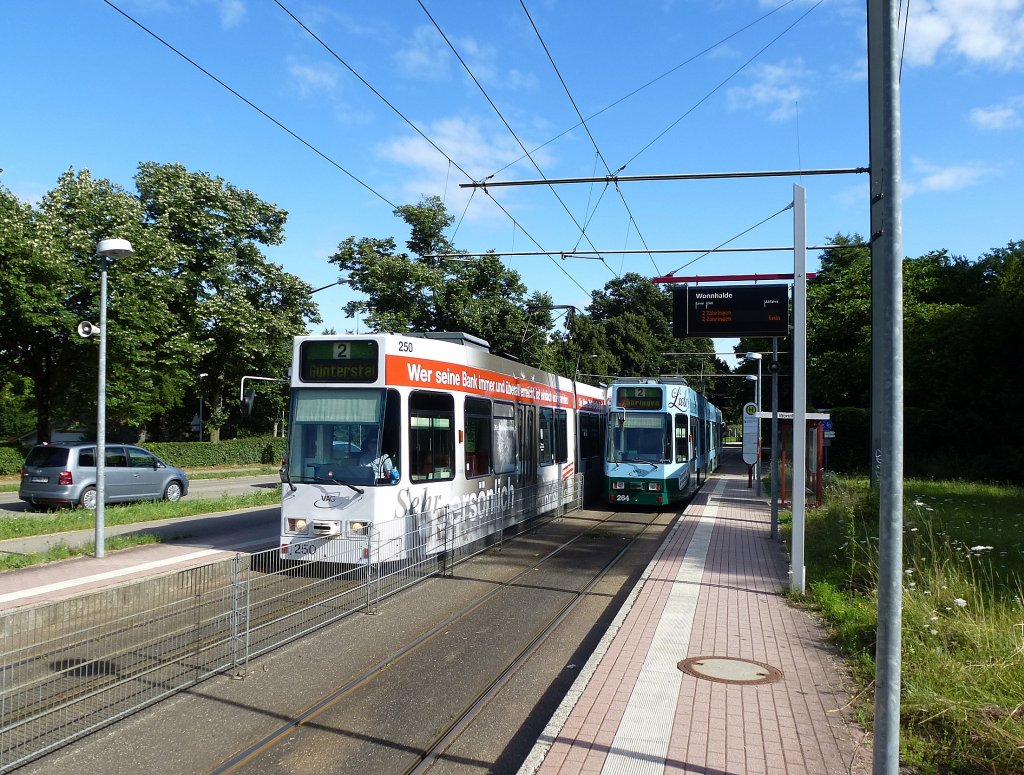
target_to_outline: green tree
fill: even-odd
[[[291,337],[307,332],[306,321],[321,321],[310,295],[312,287],[265,258],[258,246],[282,243],[287,213],[253,194],[205,172],[191,172],[179,164],[142,163],[135,178],[147,228],[165,235],[170,244],[168,276],[175,290],[170,306],[182,337],[182,349],[187,370],[181,378],[195,396],[199,372],[209,374],[203,385],[209,407],[206,422],[212,442],[219,439],[220,429],[233,415],[238,421],[237,388],[243,375],[284,376],[291,356]],[[275,419],[283,407],[280,392],[271,394],[268,416]]]
[[[653,377],[664,374],[697,374],[707,372],[707,354],[714,353],[711,339],[700,337],[677,339],[672,336],[672,294],[635,272],[607,282],[603,290],[593,292],[588,312],[592,321],[601,327],[611,373],[636,377]],[[682,355],[668,353],[687,353]]]
[[[367,298],[347,304],[344,311],[351,316],[362,315],[365,325],[373,331],[445,331],[469,333],[487,340],[493,350],[542,368],[549,365],[551,356],[547,338],[551,327],[550,298],[542,294],[530,296],[518,273],[505,267],[497,255],[486,255],[475,261],[449,261],[438,255],[457,252],[443,232],[453,221],[438,197],[428,197],[418,204],[401,206],[394,211],[411,229],[406,245],[408,252],[399,252],[393,238],[348,237],[329,260],[345,273],[348,284]]]
[[[94,425],[98,361],[96,339],[82,340],[75,332],[80,320],[98,321],[100,263],[93,254],[99,240],[113,235],[131,240],[136,253],[110,267],[108,288],[107,363],[107,414],[110,425],[138,426],[165,408],[175,397],[174,371],[178,363],[177,340],[167,306],[168,290],[160,281],[158,263],[166,245],[161,234],[144,229],[138,203],[131,195],[107,181],[93,180],[88,171],[67,171],[35,211],[26,205],[16,206],[5,196],[14,249],[4,249],[0,286],[5,324],[0,335],[0,347],[9,360],[9,368],[32,380],[36,401],[35,409],[38,437],[48,439],[55,424]]]

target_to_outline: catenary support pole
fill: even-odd
[[[778,384],[778,337],[772,337],[772,359],[770,365],[772,384],[771,454],[771,537],[777,539],[779,535],[779,459]]]
[[[903,559],[903,431],[902,246],[899,66],[899,6],[890,0],[868,0],[868,64],[869,78],[872,223],[871,246],[872,268],[872,310],[873,372],[872,376],[873,426],[873,469],[876,473],[879,492],[879,561],[873,766],[874,775],[897,775],[899,768]]]
[[[807,345],[806,322],[806,193],[804,187],[793,185],[794,203],[793,212],[794,247],[793,388],[792,530],[791,549],[791,591],[801,594],[805,591],[804,545],[805,511],[806,441],[806,355]]]

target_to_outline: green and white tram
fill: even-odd
[[[633,379],[616,381],[609,389],[609,407],[605,463],[606,493],[610,504],[664,505],[690,497],[719,465],[723,431],[722,412],[682,379]]]

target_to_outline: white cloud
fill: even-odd
[[[760,64],[752,68],[751,75],[752,83],[748,86],[731,88],[728,93],[729,105],[734,109],[757,110],[767,110],[771,120],[780,121],[790,118],[796,113],[796,104],[807,92],[799,83],[811,74],[804,69],[802,58],[793,60],[785,60],[776,64]]]
[[[301,96],[305,97],[318,92],[333,92],[337,83],[337,74],[333,69],[327,66],[302,64],[291,56],[287,60],[287,70],[293,81],[295,82]]]
[[[246,8],[245,3],[241,0],[219,0],[221,22],[224,27],[229,29],[238,26],[242,21],[246,13]]]
[[[395,57],[400,67],[409,75],[429,80],[440,80],[448,76],[452,54],[449,48],[433,27],[421,26],[415,30],[412,41],[407,47],[396,52]]]
[[[910,64],[926,66],[933,64],[941,57],[959,56],[970,61],[988,64],[1008,69],[1024,64],[1024,0],[918,0],[910,5],[910,17],[906,39],[906,61]]]
[[[458,188],[459,184],[467,182],[464,175],[426,141],[417,135],[405,135],[380,144],[377,148],[378,156],[410,170],[403,174],[404,181],[402,192],[407,201],[417,201],[424,195],[437,195],[445,197],[449,211],[461,213],[473,190]],[[503,130],[496,127],[492,136],[488,135],[479,122],[460,117],[448,117],[421,127],[426,135],[475,179],[479,179],[519,159],[523,154],[518,145]],[[496,212],[488,197],[477,191],[466,217],[472,219]],[[542,150],[532,155],[542,168],[551,163],[551,157]],[[525,160],[517,163],[521,168],[519,174],[534,174],[533,167]],[[506,169],[502,176],[516,176],[515,172]],[[497,189],[491,193],[497,198],[503,190]]]
[[[913,159],[911,163],[911,173],[903,176],[902,194],[907,197],[922,193],[933,193],[959,191],[977,184],[994,173],[994,169],[988,165],[977,162],[971,162],[957,165],[941,166],[930,163],[922,159]]]
[[[421,26],[415,30],[411,43],[394,55],[399,66],[406,74],[416,78],[438,81],[449,78],[453,73],[461,75],[466,71],[456,58],[448,44],[433,27]],[[498,86],[514,90],[531,90],[536,88],[536,77],[515,67],[503,72],[498,64],[499,50],[488,44],[482,44],[472,37],[450,38],[453,45],[476,79],[488,87]]]
[[[971,123],[984,130],[1003,130],[1021,126],[1024,122],[1021,113],[1024,108],[1024,97],[1015,97],[1002,104],[985,107],[978,107],[971,110],[969,116]]]

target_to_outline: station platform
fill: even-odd
[[[681,515],[520,770],[520,775],[567,773],[699,773],[703,775],[818,775],[870,773],[872,764],[867,735],[851,717],[851,681],[818,621],[788,601],[788,564],[781,541],[770,537],[770,502],[748,488],[746,467],[737,460],[712,476]]]

